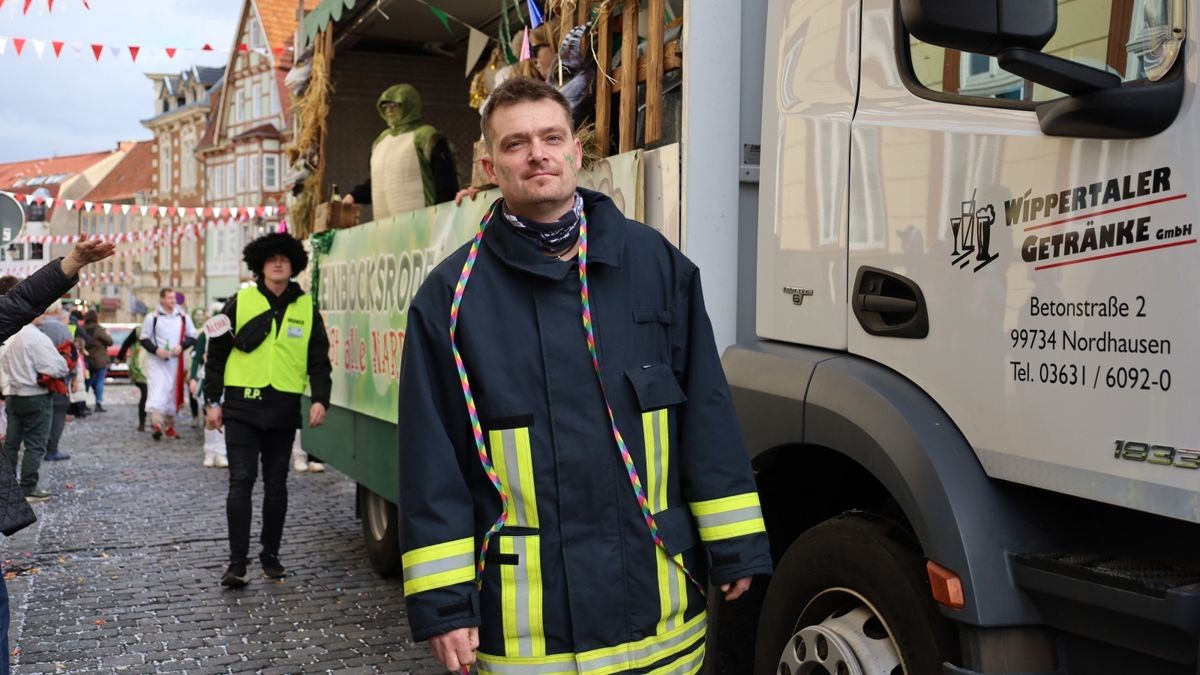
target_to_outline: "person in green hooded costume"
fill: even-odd
[[[408,84],[397,84],[384,91],[377,102],[377,110],[389,126],[374,140],[370,164],[370,180],[356,187],[343,198],[343,202],[372,204],[374,221],[452,199],[459,188],[454,157],[447,141],[435,128],[423,121],[421,99],[416,89]]]

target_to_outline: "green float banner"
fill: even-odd
[[[398,379],[409,305],[417,290],[437,264],[474,236],[484,215],[500,193],[496,190],[485,192],[459,206],[447,203],[338,231],[329,252],[316,258],[319,277],[317,302],[328,330],[332,367],[332,404],[394,423],[398,414]],[[642,219],[642,152],[637,151],[605,159],[579,178],[581,185],[609,194],[628,217]]]

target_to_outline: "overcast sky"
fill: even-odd
[[[146,140],[153,136],[139,121],[153,116],[154,91],[146,72],[179,72],[193,65],[224,66],[227,55],[178,53],[169,60],[162,48],[197,49],[210,42],[218,50],[230,49],[243,0],[88,0],[91,10],[84,9],[83,0],[54,0],[52,13],[47,11],[47,0],[33,0],[27,15],[21,13],[25,0],[0,0],[0,35],[8,41],[0,61],[0,163],[113,149],[120,140]],[[27,39],[22,55],[18,58],[12,41],[14,37]],[[66,41],[60,58],[54,58],[51,40]],[[105,44],[106,50],[97,63],[90,44]],[[45,40],[44,54],[39,61],[32,40]],[[130,60],[129,45],[141,47],[136,63]],[[121,54],[114,58],[107,46],[121,46]],[[81,54],[72,49],[71,42],[84,44]]]

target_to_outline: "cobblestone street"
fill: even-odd
[[[74,457],[69,461],[42,464],[42,487],[55,496],[34,507],[40,521],[2,544],[12,606],[11,644],[14,673],[98,672],[281,673],[318,672],[442,672],[424,645],[414,645],[409,638],[399,579],[381,579],[370,569],[361,541],[360,524],[354,515],[354,484],[336,472],[289,475],[290,502],[281,558],[291,574],[279,583],[262,578],[256,564],[262,482],[256,488],[249,586],[229,591],[217,585],[228,558],[225,520],[226,470],[202,468],[201,429],[191,428],[186,418],[179,424],[182,440],[154,442],[148,433],[136,433],[136,389],[127,385],[108,386],[109,412],[69,423],[60,447]]]

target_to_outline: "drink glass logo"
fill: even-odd
[[[950,219],[951,230],[954,238],[954,247],[951,255],[952,265],[964,269],[970,265],[973,257],[976,263],[972,271],[977,272],[996,260],[999,256],[990,252],[991,231],[996,219],[995,208],[990,204],[977,209],[976,189],[969,200],[960,203],[960,214]]]

